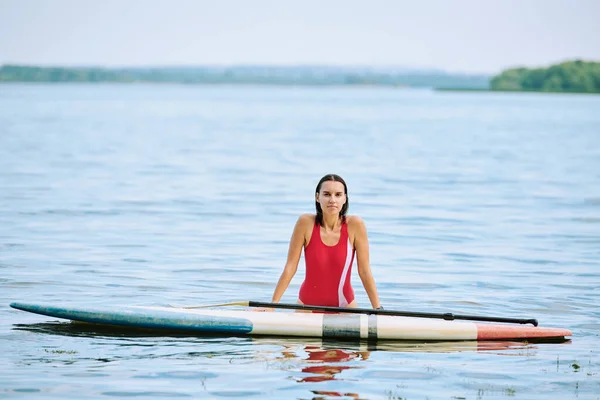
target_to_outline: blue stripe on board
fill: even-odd
[[[239,334],[249,334],[252,330],[253,326],[251,321],[243,318],[223,317],[195,314],[191,314],[175,311],[167,311],[129,308],[125,307],[116,311],[105,309],[95,308],[83,309],[19,303],[13,303],[9,305],[14,308],[38,314],[71,320],[99,324],[122,326],[137,328],[158,329],[182,331],[190,331]]]
[[[355,338],[360,339],[360,315],[356,314],[352,315],[328,314],[323,314],[323,320],[322,331],[324,337],[351,338]]]
[[[377,315],[375,314],[370,314],[368,317],[368,340],[377,340],[378,336],[377,331]]]

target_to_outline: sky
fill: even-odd
[[[576,58],[600,62],[600,0],[286,0],[0,0],[0,64],[119,67],[130,66],[269,65],[313,65],[429,68],[468,73],[497,73],[504,69],[517,66],[538,67]]]

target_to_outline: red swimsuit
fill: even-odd
[[[319,224],[314,225],[310,241],[305,249],[306,276],[299,293],[299,298],[302,303],[310,305],[345,307],[354,300],[354,293],[351,283],[351,269],[355,252],[349,241],[347,222],[343,222],[341,229],[339,242],[333,246],[325,245],[321,239],[320,228]]]

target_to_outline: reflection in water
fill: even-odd
[[[303,373],[316,374],[316,376],[309,376],[299,379],[299,382],[318,382],[332,380],[336,379],[335,375],[339,373],[344,370],[352,368],[349,366],[339,366],[323,365],[321,366],[311,366],[302,368],[301,370]]]
[[[336,397],[361,398],[353,382],[369,378],[360,370],[371,368],[362,361],[370,360],[377,361],[384,353],[454,353],[487,352],[497,355],[515,357],[532,357],[543,345],[526,341],[491,341],[429,342],[407,341],[345,341],[337,339],[257,337],[231,337],[220,335],[177,334],[119,327],[110,327],[83,323],[61,322],[49,322],[30,324],[14,324],[12,329],[35,333],[43,337],[47,335],[72,337],[76,339],[69,348],[43,346],[45,351],[41,357],[35,353],[23,357],[24,365],[54,363],[61,365],[79,364],[79,368],[89,368],[98,373],[107,362],[131,360],[135,361],[156,359],[166,362],[170,359],[190,361],[190,369],[183,371],[186,375],[198,373],[196,366],[209,358],[215,366],[224,361],[229,369],[232,362],[244,364],[260,361],[270,369],[285,371],[285,376],[296,382],[310,385],[297,387],[310,390],[316,399]],[[225,373],[216,369],[202,372],[204,377],[217,379]],[[339,387],[323,387],[326,391],[315,391],[311,383],[333,384]],[[377,377],[386,379],[386,371],[379,371]],[[138,351],[122,350],[133,347],[144,350]],[[90,352],[90,345],[96,350]],[[136,376],[155,376],[150,374]],[[81,339],[96,339],[91,341]]]
[[[345,393],[330,391],[323,391],[313,390],[312,393],[313,393],[320,396],[316,397],[313,397],[313,400],[323,400],[327,398],[328,397],[348,397],[356,399],[359,399],[360,397],[358,394],[354,393]]]
[[[348,378],[348,372],[358,368],[363,368],[361,362],[369,359],[374,352],[423,353],[442,353],[487,352],[497,355],[515,357],[530,357],[536,355],[541,343],[570,343],[569,340],[535,342],[527,341],[469,341],[447,342],[390,341],[366,342],[346,342],[346,341],[309,338],[302,339],[303,343],[298,343],[298,339],[252,338],[256,344],[284,346],[278,355],[278,351],[263,353],[262,356],[269,360],[286,361],[284,365],[278,367],[282,369],[301,372],[300,376],[293,378],[298,382],[303,383],[307,382],[342,381]],[[330,392],[313,392],[321,396],[360,397],[354,393]]]
[[[530,341],[470,341],[448,342],[388,341],[369,342],[365,341],[346,341],[334,339],[306,338],[240,337],[235,338],[219,335],[177,334],[120,327],[111,327],[84,323],[62,322],[50,322],[30,324],[14,324],[13,329],[45,335],[65,336],[83,338],[105,339],[102,343],[110,343],[116,346],[115,350],[124,346],[134,346],[155,347],[154,350],[131,354],[131,358],[145,359],[177,357],[186,359],[197,358],[225,359],[233,358],[242,363],[244,359],[263,360],[270,364],[276,361],[276,369],[294,371],[299,374],[291,378],[299,382],[315,382],[338,381],[348,379],[348,373],[355,369],[363,368],[362,361],[368,360],[374,352],[421,353],[489,352],[499,355],[517,357],[529,357],[536,354],[540,346]],[[213,346],[222,346],[214,352],[199,351],[196,345],[209,343]],[[89,361],[93,358],[84,359],[79,355],[72,355],[67,361],[60,357],[59,362]],[[100,358],[93,357],[94,361],[109,362],[117,359],[104,356]],[[45,354],[42,361],[47,362],[48,357],[56,354]],[[339,396],[355,396],[351,393],[338,393]],[[330,393],[319,395],[335,396]],[[36,361],[30,358],[28,362]],[[168,347],[168,354],[164,351]]]
[[[532,355],[532,350],[537,350],[540,344],[561,343],[570,343],[571,339],[557,338],[543,338],[539,339],[519,340],[518,339],[510,340],[471,341],[439,342],[399,341],[380,341],[368,350],[403,352],[449,353],[460,352],[494,352],[499,355],[519,355],[526,350],[528,355]]]
[[[23,324],[14,324],[12,329],[36,333],[77,337],[111,337],[115,338],[126,337],[135,337],[164,336],[164,334],[158,333],[152,333],[143,330],[124,327],[114,327],[103,325],[90,324],[81,322],[49,322],[45,323]]]
[[[482,342],[472,341],[450,342],[400,342],[396,341],[364,342],[347,342],[322,340],[318,341],[312,340],[311,344],[295,345],[290,345],[280,342],[284,347],[279,356],[271,354],[272,359],[280,359],[288,361],[299,361],[301,365],[296,365],[293,369],[298,370],[306,375],[295,380],[299,382],[317,382],[337,380],[342,380],[342,372],[361,367],[358,363],[369,359],[373,351],[440,353],[445,353],[477,351],[493,352],[498,355],[519,356],[532,356],[538,348],[536,344],[524,341],[490,341]]]
[[[324,349],[318,346],[305,346],[304,349],[308,356],[304,359],[307,363],[316,363],[319,365],[310,365],[306,366],[301,369],[302,373],[315,374],[299,379],[300,382],[313,382],[331,380],[336,379],[336,375],[345,370],[356,367],[345,365],[331,365],[331,363],[341,363],[356,360],[367,360],[370,354],[370,351],[356,351],[337,349]]]

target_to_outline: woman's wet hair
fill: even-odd
[[[346,183],[343,178],[338,175],[334,174],[329,174],[322,177],[317,185],[316,189],[315,194],[319,193],[323,183],[329,181],[334,181],[342,183],[344,187],[344,193],[346,196],[346,202],[342,207],[340,211],[340,216],[345,223],[346,218],[346,214],[349,206],[349,202]],[[316,216],[315,223],[321,226],[323,225],[323,212],[321,207],[319,203],[315,198]]]

